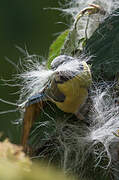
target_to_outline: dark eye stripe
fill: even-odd
[[[84,66],[81,64],[79,64],[78,70],[84,70]]]
[[[80,74],[80,71],[81,73],[84,69],[84,68],[83,64],[79,64],[79,66],[78,66],[76,71],[70,71],[58,72],[58,76],[59,76],[58,80],[55,79],[55,82],[58,83],[62,84],[63,83],[71,79]]]
[[[72,77],[68,76],[65,76],[61,75],[60,78],[61,81],[66,81],[70,79]]]

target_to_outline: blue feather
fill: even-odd
[[[46,97],[44,93],[40,93],[36,95],[30,97],[25,105],[27,107],[33,104],[39,103],[40,102],[46,100]]]

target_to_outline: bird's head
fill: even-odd
[[[58,83],[62,84],[63,83],[73,78],[74,74],[73,76],[73,72],[66,70],[68,71],[59,71],[55,72],[54,77],[55,82]]]

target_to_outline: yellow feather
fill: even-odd
[[[62,84],[58,84],[58,87],[61,92],[65,95],[65,98],[64,102],[55,102],[55,103],[59,109],[60,108],[62,111],[70,113],[76,113],[85,102],[87,98],[88,94],[88,89],[91,84],[92,79],[91,76],[90,70],[86,62],[82,62],[84,69],[85,70],[78,75],[71,79],[67,81]]]

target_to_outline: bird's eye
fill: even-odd
[[[80,70],[84,70],[84,68],[82,64],[80,64],[78,69]]]

